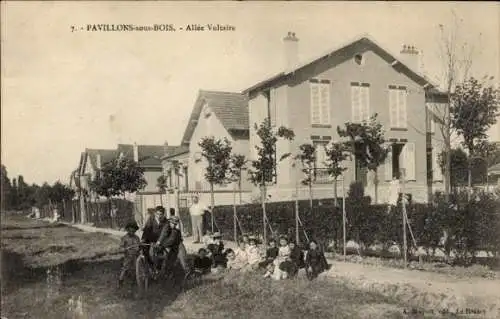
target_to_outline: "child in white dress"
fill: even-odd
[[[290,248],[288,245],[288,241],[286,238],[282,237],[280,240],[280,245],[278,254],[277,258],[273,261],[274,266],[274,270],[271,276],[273,279],[278,280],[289,278],[287,272],[281,269],[280,268],[281,264],[286,261],[290,260]]]
[[[256,270],[258,267],[261,260],[261,258],[259,250],[256,243],[256,239],[252,238],[250,238],[248,242],[248,245],[245,250],[246,252],[249,269],[247,270]]]

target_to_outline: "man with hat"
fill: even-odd
[[[208,207],[199,203],[199,197],[196,193],[193,197],[193,203],[189,209],[189,211],[191,218],[193,238],[193,243],[199,243],[204,234],[203,225],[203,217],[206,211],[212,212]]]

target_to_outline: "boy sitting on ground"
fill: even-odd
[[[208,253],[206,249],[204,248],[200,248],[197,255],[194,260],[194,270],[195,274],[200,275],[206,274],[210,272],[212,265],[212,260],[208,257]]]
[[[129,222],[125,227],[126,233],[121,239],[120,244],[120,248],[123,249],[124,257],[122,266],[119,278],[119,286],[122,286],[125,276],[130,272],[134,271],[135,267],[135,263],[140,251],[140,239],[135,233],[139,228],[136,222]]]
[[[248,264],[247,262],[247,258],[246,253],[242,250],[239,254],[235,254],[235,253],[232,249],[228,249],[226,250],[227,262],[227,269],[230,270],[241,270]]]
[[[209,231],[207,231],[205,235],[202,237],[202,241],[203,245],[207,248],[208,246],[209,245],[214,243],[213,238],[213,234]]]

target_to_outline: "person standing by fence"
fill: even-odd
[[[199,202],[199,196],[194,194],[193,199],[193,203],[189,209],[189,212],[191,217],[192,229],[193,239],[193,243],[199,243],[204,234],[203,223],[203,217],[206,211],[212,212],[208,207],[200,203]]]
[[[116,229],[117,227],[117,221],[118,209],[115,203],[113,203],[111,204],[110,217],[110,221],[111,225],[110,225],[112,229]]]

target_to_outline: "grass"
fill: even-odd
[[[8,318],[68,318],[68,299],[81,297],[83,301],[83,318],[271,318],[403,318],[404,305],[394,299],[386,297],[376,292],[367,292],[350,287],[341,281],[322,278],[311,282],[303,278],[277,282],[262,278],[261,274],[241,274],[209,275],[200,281],[183,285],[180,281],[156,283],[152,286],[148,295],[143,298],[134,298],[127,289],[117,290],[116,281],[120,265],[119,256],[113,254],[117,247],[118,239],[96,233],[85,233],[69,227],[52,225],[15,216],[2,220],[2,315]],[[59,270],[61,274],[60,283],[47,284],[46,269]]]

